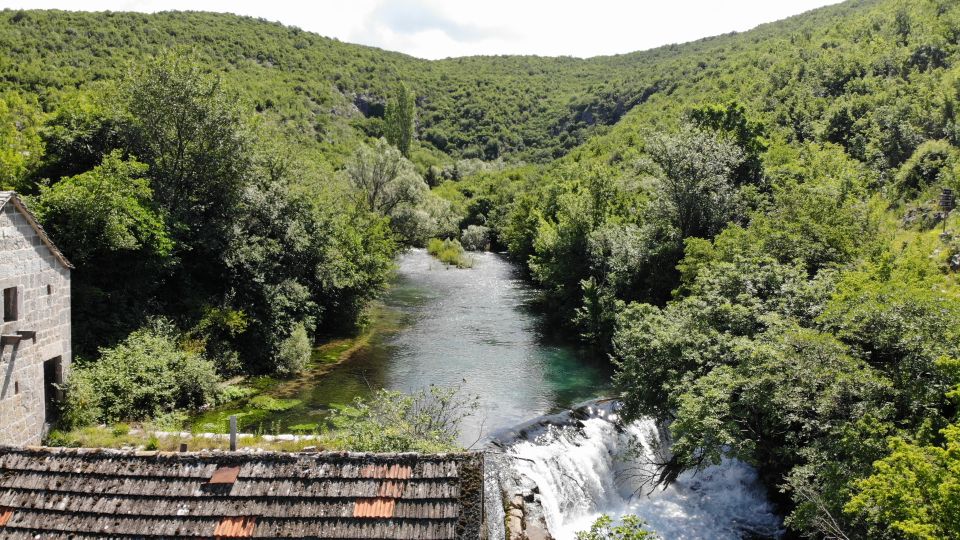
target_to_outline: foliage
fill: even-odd
[[[74,351],[81,356],[93,356],[98,348],[115,344],[152,315],[165,315],[190,332],[190,345],[215,361],[222,375],[278,370],[281,344],[301,325],[310,337],[315,331],[349,331],[362,321],[364,307],[388,281],[397,239],[385,218],[358,205],[348,182],[335,172],[302,158],[282,132],[253,121],[243,102],[223,79],[204,70],[194,54],[168,50],[131,68],[119,81],[100,84],[96,92],[71,93],[38,131],[48,151],[24,189],[38,193],[30,202],[44,224],[74,263],[74,313],[78,314]],[[435,221],[452,219],[444,214]]]
[[[933,185],[946,183],[948,175],[953,174],[953,167],[956,161],[957,150],[945,140],[930,140],[920,145],[910,157],[901,167],[897,174],[896,181],[899,192],[908,196],[914,196],[925,188]]]
[[[24,182],[39,166],[44,151],[43,142],[39,134],[39,128],[42,122],[42,115],[35,97],[29,95],[25,97],[15,92],[0,93],[0,189],[14,189],[23,190]]]
[[[871,535],[878,535],[889,529],[907,538],[930,540],[954,536],[960,529],[960,427],[953,423],[942,431],[944,442],[940,445],[928,445],[912,443],[899,438],[890,441],[890,454],[874,464],[873,474],[856,483],[857,493],[845,507],[848,512],[861,514],[872,526]]]
[[[149,167],[133,159],[124,160],[118,150],[105,155],[101,163],[88,172],[65,178],[53,185],[41,185],[38,196],[31,199],[31,207],[68,258],[77,267],[72,276],[72,294],[75,332],[74,349],[79,352],[92,351],[108,337],[111,341],[122,337],[142,323],[150,313],[150,297],[158,292],[158,284],[168,274],[174,243],[163,215],[156,207],[152,190],[146,175]]]
[[[473,259],[465,253],[465,251],[458,240],[431,238],[428,243],[427,248],[428,253],[432,255],[445,264],[455,266],[460,269],[473,267]]]
[[[299,323],[294,327],[289,336],[280,343],[276,361],[276,371],[279,375],[284,376],[296,375],[303,370],[309,361],[312,351],[312,343],[303,324]]]
[[[467,228],[462,230],[460,241],[463,247],[468,251],[482,251],[486,250],[490,242],[490,232],[489,228],[481,225],[475,225],[471,224]]]
[[[492,249],[506,249],[540,289],[543,309],[598,350],[613,352],[626,418],[650,414],[670,423],[675,441],[672,469],[700,467],[728,451],[756,465],[771,492],[781,493],[791,535],[897,538],[910,534],[956,536],[946,511],[951,493],[934,493],[929,479],[948,474],[950,463],[931,463],[949,448],[946,428],[956,422],[952,392],[958,376],[941,359],[960,357],[958,281],[951,237],[905,225],[904,211],[931,208],[939,187],[958,187],[956,149],[960,141],[960,5],[942,0],[844,2],[752,30],[649,51],[591,59],[516,57],[453,58],[435,62],[338,42],[264,21],[208,13],[96,14],[56,11],[5,11],[0,14],[0,138],[29,150],[0,155],[3,183],[37,196],[32,202],[58,241],[62,233],[76,261],[76,309],[113,326],[111,307],[131,325],[116,333],[87,331],[81,354],[115,343],[147,315],[166,314],[191,332],[183,347],[214,360],[222,373],[274,371],[292,339],[351,328],[363,320],[364,305],[386,285],[398,244],[422,245],[430,238],[472,240],[486,226]],[[414,430],[403,406],[370,407],[352,444],[409,447]],[[75,415],[105,416],[93,378],[74,377]],[[96,179],[118,185],[114,193],[92,200]],[[379,415],[400,426],[393,436],[373,428]],[[394,122],[408,106],[416,94],[416,122]],[[138,296],[121,292],[137,279],[149,282]],[[78,285],[105,276],[86,300]],[[75,214],[85,230],[68,230],[65,219]],[[411,140],[407,148],[393,127],[399,123]]]
[[[589,531],[581,531],[576,534],[577,540],[642,540],[649,539],[653,540],[659,537],[655,533],[646,528],[646,522],[634,515],[628,515],[621,517],[615,525],[613,519],[606,515],[602,515],[592,524]]]
[[[78,427],[94,421],[113,423],[120,421],[149,419],[179,409],[194,409],[215,399],[219,381],[212,363],[195,353],[183,350],[178,342],[180,337],[168,321],[156,320],[150,325],[134,332],[115,347],[101,350],[100,358],[96,361],[75,367],[67,387],[66,418],[71,426]]]
[[[400,82],[387,103],[384,116],[384,134],[387,141],[398,149],[404,157],[410,158],[410,148],[414,133],[415,113],[415,97],[404,82]]]
[[[408,394],[380,389],[367,401],[358,398],[351,407],[335,412],[333,421],[336,428],[336,435],[345,447],[355,451],[370,452],[445,452],[461,450],[459,439],[462,421],[476,412],[479,398],[462,396],[458,387],[444,388],[431,385],[428,389],[424,389]]]

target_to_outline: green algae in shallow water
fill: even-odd
[[[322,345],[314,350],[311,356],[311,367],[315,365],[327,365],[339,362],[344,354],[352,348],[356,346],[355,340],[349,339],[337,340],[331,343]]]
[[[273,412],[286,411],[301,404],[302,400],[290,399],[280,399],[267,395],[262,395],[251,398],[249,402],[250,406],[258,410]]]
[[[315,348],[307,369],[299,377],[285,380],[267,376],[252,377],[228,388],[229,395],[227,401],[214,409],[194,416],[189,425],[194,432],[227,433],[230,415],[237,415],[239,431],[251,433],[292,430],[298,426],[312,426],[311,431],[318,429],[327,416],[330,407],[326,401],[337,394],[328,390],[339,386],[334,379],[329,381],[327,375],[331,370],[336,370],[339,364],[367,346],[372,336],[388,334],[399,327],[396,314],[376,305],[372,310],[372,322],[365,332],[354,338],[336,339]],[[361,390],[347,384],[339,401],[351,401]]]

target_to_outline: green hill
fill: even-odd
[[[132,64],[166,49],[182,47],[195,52],[206,68],[221,74],[259,111],[303,139],[336,147],[354,138],[355,129],[376,134],[379,127],[371,119],[382,115],[386,95],[394,81],[406,80],[417,93],[420,110],[417,129],[421,141],[452,156],[490,159],[511,155],[539,162],[560,156],[587,139],[598,127],[615,124],[627,111],[657,95],[671,96],[689,89],[695,91],[703,81],[741,69],[743,52],[780,53],[781,35],[798,34],[865,11],[872,5],[858,3],[831,7],[739,35],[732,35],[637,53],[588,59],[529,57],[481,57],[426,61],[374,48],[348,44],[267,21],[221,14],[172,12],[149,15],[130,13],[86,13],[55,11],[5,11],[0,14],[0,73],[4,87],[36,92],[50,108],[62,94],[98,81],[118,79]],[[745,79],[730,82],[727,93],[733,93]]]

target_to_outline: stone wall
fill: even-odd
[[[41,443],[46,427],[46,391],[44,381],[44,361],[60,357],[62,366],[60,376],[65,377],[69,369],[71,357],[70,271],[48,248],[23,214],[9,200],[0,210],[0,290],[17,286],[17,321],[0,322],[0,335],[14,335],[19,331],[36,331],[35,339],[23,339],[15,345],[7,344],[0,351],[0,444],[33,445]]]

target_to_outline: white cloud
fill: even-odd
[[[589,0],[485,0],[481,1],[407,0],[318,0],[311,2],[284,0],[269,1],[232,0],[0,0],[0,7],[128,11],[194,10],[227,12],[266,18],[345,41],[367,44],[426,58],[487,54],[522,54],[588,56],[623,53],[735,31],[741,31],[827,4],[834,4],[837,0]]]

